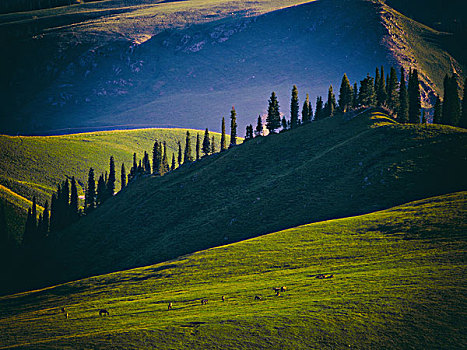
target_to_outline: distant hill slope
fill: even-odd
[[[210,349],[215,348],[244,349],[341,349],[346,348],[369,349],[457,349],[467,342],[465,318],[466,310],[466,207],[467,191],[422,200],[372,214],[306,225],[233,244],[207,250],[156,265],[89,278],[45,289],[0,298],[0,343],[2,348],[41,349],[59,348],[140,349]],[[288,289],[277,297],[271,288],[284,286]],[[97,311],[105,307],[111,315],[99,318]],[[316,279],[317,274],[334,274],[332,279]],[[59,311],[64,306],[69,314],[68,320]],[[168,302],[173,302],[173,310],[167,311]],[[204,298],[209,300],[205,306],[199,302]],[[263,300],[254,300],[255,295],[261,295]]]
[[[36,196],[39,205],[44,205],[45,199],[49,201],[58,184],[73,176],[77,179],[79,194],[83,194],[87,181],[89,168],[94,167],[96,180],[100,174],[109,170],[109,159],[112,154],[115,160],[117,176],[116,190],[120,190],[120,182],[121,164],[125,163],[127,175],[132,165],[133,152],[137,152],[138,159],[142,158],[145,150],[149,153],[152,160],[152,150],[155,139],[159,141],[166,141],[170,162],[173,154],[178,155],[178,141],[180,141],[184,150],[187,129],[139,129],[135,130],[106,131],[57,136],[25,137],[13,137],[0,135],[0,197],[7,201],[12,212],[8,217],[10,228],[17,237],[23,230],[24,218],[33,196]],[[196,134],[203,136],[204,131],[196,130],[190,130],[193,149],[196,141]],[[220,147],[220,134],[212,133],[217,143],[217,151]]]
[[[428,125],[399,125],[378,111],[369,111],[349,120],[345,117],[335,117],[312,123],[288,132],[255,139],[235,148],[181,168],[162,178],[148,177],[133,184],[93,213],[52,240],[52,252],[58,256],[54,268],[62,267],[62,279],[75,278],[168,260],[187,253],[264,234],[306,223],[366,213],[429,196],[466,189],[467,149],[467,131],[457,128]]]
[[[190,0],[175,2],[144,2],[104,1],[61,8],[0,16],[0,30],[9,39],[1,67],[6,82],[0,106],[5,109],[0,121],[0,129],[5,133],[38,133],[67,127],[80,128],[129,124],[161,127],[166,126],[219,129],[219,117],[228,115],[231,106],[235,105],[238,111],[240,131],[266,111],[268,98],[272,90],[276,91],[283,111],[287,116],[292,84],[297,84],[302,102],[306,92],[315,101],[317,95],[324,95],[331,83],[336,90],[344,72],[352,82],[362,80],[367,73],[374,74],[375,66],[401,66],[419,68],[425,100],[429,102],[431,88],[440,93],[444,74],[455,70],[461,77],[465,77],[465,68],[449,55],[440,43],[447,34],[438,32],[401,15],[384,4],[361,0],[326,0],[309,2],[286,0],[266,0],[251,2]],[[15,37],[12,33],[22,33],[24,37]],[[28,60],[34,54],[35,64]]]

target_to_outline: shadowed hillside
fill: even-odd
[[[147,177],[131,186],[73,227],[52,239],[52,250],[57,256],[56,266],[62,266],[62,278],[73,278],[166,260],[198,250],[255,236],[306,223],[369,212],[433,195],[465,189],[467,184],[464,174],[467,168],[466,158],[466,130],[448,127],[427,125],[400,125],[378,112],[368,112],[349,120],[344,117],[336,117],[309,124],[289,132],[254,139],[242,145],[181,168],[161,178]]]
[[[236,105],[240,131],[266,110],[269,93],[275,89],[283,111],[287,115],[291,84],[297,84],[302,102],[307,91],[313,102],[332,84],[336,87],[345,71],[352,82],[374,72],[376,66],[384,65],[387,73],[391,65],[418,68],[426,102],[430,100],[431,88],[440,93],[444,74],[455,69],[462,78],[464,69],[438,44],[442,34],[400,15],[385,5],[361,0],[321,0],[290,7],[302,1],[271,0],[249,3],[192,0],[157,4],[133,2],[106,1],[20,14],[0,15],[0,30],[30,34],[9,41],[2,66],[8,87],[0,96],[5,99],[1,105],[5,110],[0,122],[0,130],[13,134],[49,132],[66,127],[76,128],[127,125],[135,127],[148,126],[168,126],[219,129],[219,116],[227,116],[231,105]],[[30,50],[34,51],[35,63],[29,63]]]
[[[207,250],[164,263],[81,280],[45,289],[0,298],[0,348],[49,349],[53,348],[146,349],[341,349],[346,348],[369,349],[459,349],[466,341],[465,259],[466,255],[466,191],[422,200],[373,214],[306,225],[241,242]],[[288,288],[277,297],[271,288],[281,286]],[[111,315],[99,318],[97,311],[105,307]],[[334,274],[331,279],[316,279],[317,274]],[[59,310],[65,306],[68,319]],[[167,311],[169,301],[173,303],[173,310]],[[206,306],[199,303],[204,298],[208,299]],[[262,296],[262,300],[254,300],[255,295]]]

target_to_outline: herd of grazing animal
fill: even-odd
[[[285,292],[287,289],[286,285],[281,287],[272,287],[273,291],[277,294],[275,295],[279,297],[281,292]],[[335,276],[332,274],[328,275],[324,274],[318,274],[314,276],[319,279],[327,279],[332,278]],[[109,310],[105,309],[99,309],[98,314],[99,312],[99,316],[110,316]],[[66,311],[64,307],[61,307],[61,311],[64,315],[67,320],[69,316],[69,315],[67,311]],[[202,299],[201,301],[201,305],[205,305],[208,303],[208,299]],[[262,296],[258,295],[255,295],[254,300],[263,300]],[[172,310],[173,308],[173,303],[169,302],[168,306],[168,310]],[[224,303],[226,299],[224,295],[222,295],[221,299]]]

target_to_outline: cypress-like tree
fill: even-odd
[[[56,193],[53,193],[51,199],[50,221],[49,228],[50,232],[53,232],[57,230],[57,197]]]
[[[324,110],[324,117],[332,117],[336,108],[336,104],[337,105],[335,96],[333,92],[333,88],[331,84],[328,91],[328,99],[325,105]]]
[[[199,160],[201,156],[200,155],[201,149],[200,140],[200,136],[201,135],[197,134],[196,145],[196,160]]]
[[[266,120],[266,127],[270,133],[274,133],[277,128],[278,130],[281,126],[281,120],[280,116],[279,105],[275,92],[272,92],[270,99],[269,98],[268,112]]]
[[[318,120],[323,119],[323,101],[321,96],[318,96],[317,98],[316,105],[315,116],[314,120]]]
[[[231,129],[230,146],[228,147],[232,147],[236,145],[237,131],[236,112],[234,106],[232,106],[231,113]]]
[[[202,152],[204,153],[204,156],[208,156],[211,150],[210,138],[208,128],[206,128],[205,131],[202,148]]]
[[[97,187],[97,199],[96,204],[99,205],[103,204],[105,201],[107,197],[107,190],[105,181],[104,176],[102,173],[99,177]]]
[[[131,170],[132,170],[131,172],[133,175],[136,174],[138,168],[136,152],[133,155],[133,165]]]
[[[399,103],[398,87],[399,81],[398,83],[397,75],[396,71],[394,67],[391,67],[390,72],[389,78],[387,82],[387,104],[390,109],[394,111],[397,111],[399,106],[398,101]]]
[[[347,110],[351,108],[352,104],[352,88],[350,84],[349,80],[346,74],[344,73],[341,83],[340,89],[339,92],[339,109],[340,111],[345,113]]]
[[[421,101],[419,84],[418,73],[417,69],[414,69],[409,76],[408,89],[409,110],[408,113],[410,123],[420,123],[421,107]]]
[[[149,155],[145,150],[144,155],[143,161],[144,165],[144,172],[147,174],[151,174],[151,164],[149,159]]]
[[[444,94],[442,114],[442,118],[443,124],[454,126],[458,125],[460,117],[460,102],[458,94],[456,76],[449,77],[446,73],[444,80]]]
[[[255,130],[255,137],[261,136],[263,132],[263,126],[261,116],[259,115],[257,120],[257,124]]]
[[[121,170],[121,190],[126,187],[126,172],[125,168],[124,163],[122,163]]]
[[[187,131],[186,138],[186,142],[184,156],[184,164],[193,162],[193,158],[192,154],[191,145],[190,135],[189,131]]]
[[[376,99],[374,87],[374,81],[372,77],[367,74],[366,78],[361,81],[360,83],[359,100],[359,104],[365,106],[374,106],[376,102]]]
[[[214,134],[213,136],[212,134],[211,145],[211,154],[212,154],[216,153],[215,140]]]
[[[386,84],[385,81],[384,68],[385,67],[381,66],[381,72],[380,77],[377,88],[376,93],[377,105],[380,106],[385,104],[387,100]]]
[[[377,66],[375,73],[374,83],[375,99],[376,101],[376,94],[378,90],[378,88],[380,84],[380,76],[378,67]]]
[[[37,228],[37,209],[36,198],[37,197],[33,196],[32,206],[31,215],[31,225],[33,234],[34,234]]]
[[[438,95],[436,98],[436,101],[434,107],[433,124],[441,124],[442,122],[442,104],[440,99]]]
[[[43,236],[47,236],[49,229],[49,214],[48,201],[46,200],[44,205],[44,209],[42,219],[41,231],[43,235]]]
[[[109,162],[109,175],[106,184],[107,188],[107,192],[106,197],[109,198],[113,196],[115,191],[116,173],[115,169],[115,165],[113,156],[111,156]]]
[[[462,109],[461,116],[459,122],[459,126],[463,128],[467,128],[467,77],[464,83],[464,87],[462,103]]]
[[[70,222],[75,222],[78,218],[79,213],[78,211],[79,207],[78,202],[78,194],[75,177],[73,175],[71,182],[71,190],[70,197],[69,214]]]
[[[358,87],[356,82],[355,82],[352,90],[353,90],[352,107],[354,109],[358,107]]]
[[[164,174],[168,172],[169,172],[170,168],[168,160],[168,154],[166,141],[165,140],[163,144],[164,146],[164,151],[162,163],[163,163],[163,170]]]
[[[226,141],[227,143],[226,138],[225,123],[225,119],[223,116],[221,124],[221,141],[220,150],[221,152],[226,150],[227,148]]]
[[[397,118],[400,123],[407,123],[408,121],[408,99],[407,90],[405,82],[405,73],[404,68],[401,67],[401,77],[399,91],[399,107],[397,115]]]
[[[68,178],[63,183],[58,198],[57,206],[58,230],[62,229],[68,225],[70,221],[69,212],[69,206],[70,188]]]
[[[23,235],[22,241],[23,245],[28,245],[32,242],[33,238],[32,218],[31,208],[28,208],[28,212],[24,230]]]
[[[313,119],[313,111],[311,101],[308,101],[308,120],[311,122]],[[307,96],[308,98],[308,95]]]
[[[182,142],[178,141],[178,163],[179,167],[181,165],[183,160],[182,157],[182,150],[181,143]]]
[[[298,90],[296,86],[297,85],[293,85],[292,92],[290,112],[291,114],[291,128],[296,128],[299,124],[298,115],[299,117],[299,107]]]
[[[253,139],[253,127],[250,123],[250,125],[246,126],[246,130],[245,141]]]
[[[175,161],[176,157],[174,152],[172,158],[171,171],[175,170],[176,166],[176,159]]]
[[[93,168],[89,168],[88,179],[88,184],[84,198],[84,210],[88,212],[94,209],[96,202],[96,182],[94,179],[94,170]],[[54,201],[52,196],[52,200],[51,207],[53,213],[53,206]],[[52,226],[52,218],[50,218],[51,224],[50,222],[50,226]]]
[[[312,118],[312,112],[311,105],[308,94],[306,94],[306,98],[303,105],[302,110],[302,119],[303,123],[307,123],[311,122]]]
[[[160,175],[160,169],[162,161],[162,156],[160,152],[159,142],[156,139],[153,146],[153,152],[152,159],[153,157],[152,163],[153,169],[152,173],[156,175]]]
[[[287,130],[288,128],[288,124],[286,119],[285,116],[282,119],[281,124],[282,128],[281,132]]]

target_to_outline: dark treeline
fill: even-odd
[[[0,3],[0,13],[5,13],[22,12],[43,9],[65,6],[86,2],[97,1],[101,0],[2,0]]]

